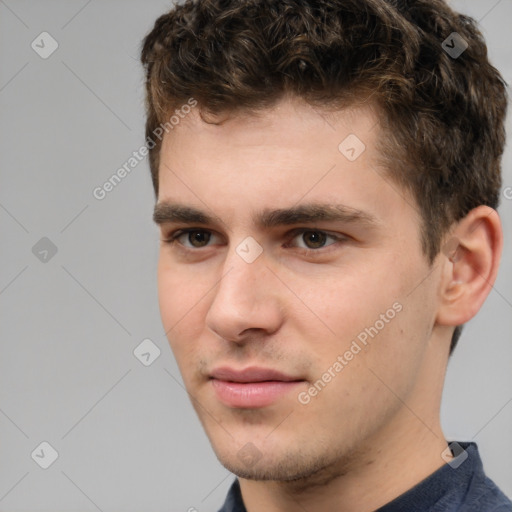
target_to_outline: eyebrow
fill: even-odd
[[[158,225],[168,222],[198,224],[210,224],[214,219],[213,217],[195,208],[179,204],[171,203],[167,201],[161,201],[156,204],[153,213],[153,221]]]
[[[324,221],[362,224],[368,227],[375,227],[380,224],[375,216],[367,212],[341,204],[321,203],[310,203],[282,209],[264,209],[255,216],[255,223],[262,228],[270,228],[298,224],[311,224],[317,222]],[[210,215],[196,208],[167,201],[160,201],[155,205],[153,219],[156,224],[171,223],[199,224],[204,225],[218,223],[223,223],[219,217]]]
[[[292,207],[287,209],[263,210],[258,217],[258,224],[263,227],[268,228],[284,225],[290,225],[304,223],[308,224],[323,221],[334,221],[346,223],[360,223],[375,227],[378,223],[376,217],[370,213],[344,205],[336,204],[311,203]]]

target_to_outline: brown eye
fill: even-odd
[[[327,236],[324,232],[318,231],[305,231],[302,235],[303,241],[307,248],[313,249],[317,249],[322,247],[326,244]]]
[[[192,247],[198,248],[206,246],[209,242],[211,238],[211,233],[201,230],[195,230],[185,233],[181,236],[186,236],[187,240]]]
[[[315,251],[321,252],[322,249],[327,249],[330,245],[339,244],[343,242],[347,239],[344,235],[327,232],[315,229],[299,229],[301,228],[292,231],[292,241],[288,243],[288,247],[293,247],[304,250]]]

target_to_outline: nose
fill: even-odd
[[[279,288],[274,274],[267,266],[264,251],[254,262],[248,263],[234,249],[229,251],[223,266],[223,276],[218,284],[214,297],[206,316],[206,326],[212,331],[225,340],[237,343],[243,343],[257,335],[261,336],[272,334],[279,329],[283,321],[283,312],[278,295]]]

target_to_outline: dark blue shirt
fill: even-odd
[[[460,442],[457,444],[465,450],[456,457],[409,490],[374,512],[512,512],[512,503],[484,473],[481,459],[476,444]],[[219,512],[246,512],[240,490],[239,483],[236,479],[229,491],[226,501]]]

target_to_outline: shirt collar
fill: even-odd
[[[451,501],[458,500],[459,504],[463,500],[472,479],[476,474],[484,478],[482,463],[476,443],[470,442],[449,442],[450,447],[456,445],[464,450],[457,455],[458,451],[454,450],[456,457],[445,464],[429,476],[406,492],[376,511],[377,512],[409,512],[413,510],[420,512],[429,511],[448,494],[452,491]],[[243,502],[238,478],[236,479],[229,490],[226,500],[219,512],[247,512]],[[458,492],[458,496],[452,494]]]

